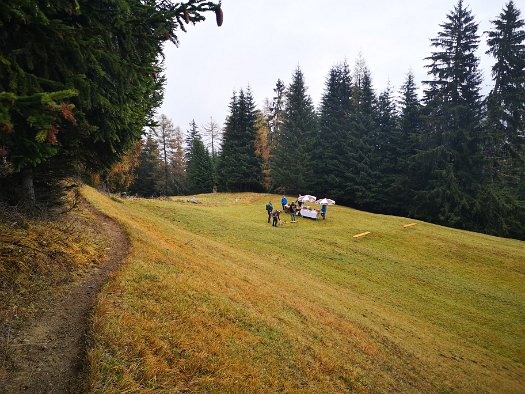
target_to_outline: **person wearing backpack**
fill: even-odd
[[[266,205],[266,209],[268,216],[268,223],[270,223],[270,220],[272,216],[273,206],[271,202],[271,201],[267,204]]]

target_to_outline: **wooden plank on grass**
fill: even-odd
[[[359,234],[354,235],[353,238],[357,238],[371,234],[371,232],[370,231],[366,231],[368,232],[364,232]]]
[[[411,227],[416,225],[418,223],[411,223],[409,224],[403,225],[404,229],[405,228]]]

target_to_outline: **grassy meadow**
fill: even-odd
[[[372,214],[338,206],[329,206],[326,222],[300,218],[292,225],[288,215],[281,215],[288,223],[274,229],[268,222],[264,206],[269,199],[279,207],[280,196],[261,194],[219,194],[198,196],[199,204],[188,203],[186,197],[157,200],[109,198],[88,187],[82,193],[94,206],[123,224],[132,241],[131,253],[98,298],[94,319],[93,346],[89,355],[91,369],[90,386],[94,392],[349,392],[525,392],[525,243],[437,226],[404,218]],[[352,235],[370,230],[372,234],[355,240]],[[403,228],[404,224],[418,222],[414,227]]]

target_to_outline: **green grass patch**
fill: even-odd
[[[264,391],[340,392],[345,391],[494,391],[519,392],[525,389],[525,243],[418,222],[414,227],[402,228],[414,220],[368,213],[337,206],[329,207],[326,222],[299,218],[298,224],[291,224],[286,214],[281,217],[289,223],[273,229],[268,223],[264,207],[269,198],[277,204],[279,196],[249,193],[200,195],[196,205],[183,196],[165,200],[121,199],[116,203],[86,187],[84,194],[92,203],[124,225],[132,236],[132,251],[125,264],[105,290],[98,303],[95,324],[95,345],[90,354],[92,367],[91,385],[94,391]],[[371,235],[356,240],[351,236],[369,230]]]

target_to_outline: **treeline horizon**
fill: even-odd
[[[436,37],[432,39],[421,99],[413,75],[409,72],[396,100],[392,87],[374,90],[372,76],[364,61],[359,61],[353,73],[345,61],[330,68],[319,108],[315,109],[300,67],[294,73],[288,86],[278,79],[271,102],[257,110],[249,87],[233,93],[223,134],[213,121],[201,131],[193,121],[187,137],[166,118],[154,119],[155,111],[162,101],[165,79],[162,61],[163,42],[177,43],[185,24],[203,22],[207,13],[215,14],[218,27],[223,23],[220,2],[196,0],[189,3],[147,2],[132,0],[79,2],[66,0],[47,5],[35,0],[6,0],[0,20],[0,203],[33,209],[58,204],[75,179],[105,185],[108,190],[125,191],[145,196],[223,191],[271,191],[290,194],[308,193],[332,198],[340,204],[374,212],[407,216],[440,224],[525,240],[525,33],[520,11],[512,0],[507,2],[487,33],[488,53],[496,60],[492,70],[492,88],[485,98],[481,93],[482,80],[477,53],[481,34],[470,9],[460,0],[446,16]],[[214,142],[208,147],[203,141],[203,131]],[[153,130],[145,139],[141,139],[147,129]]]
[[[372,76],[363,59],[357,59],[353,72],[345,61],[335,65],[329,71],[319,109],[315,108],[299,66],[296,70],[288,87],[279,79],[274,90],[276,96],[260,110],[256,108],[250,88],[233,93],[220,147],[209,153],[202,141],[202,136],[194,122],[186,142],[185,159],[180,162],[178,191],[190,194],[218,191],[267,191],[294,195],[307,193],[334,199],[340,204],[374,212],[411,217],[453,227],[504,236],[525,239],[525,34],[523,21],[513,1],[509,1],[492,23],[494,28],[487,33],[488,53],[494,57],[492,88],[486,97],[481,96],[482,78],[476,53],[480,39],[472,12],[460,0],[448,14],[436,38],[430,40],[433,50],[427,59],[428,79],[423,82],[424,98],[419,98],[417,85],[410,70],[397,94],[389,85],[377,94],[373,87]],[[163,189],[158,187],[155,192],[162,195],[168,190],[165,176]],[[140,174],[134,184],[141,184]]]

